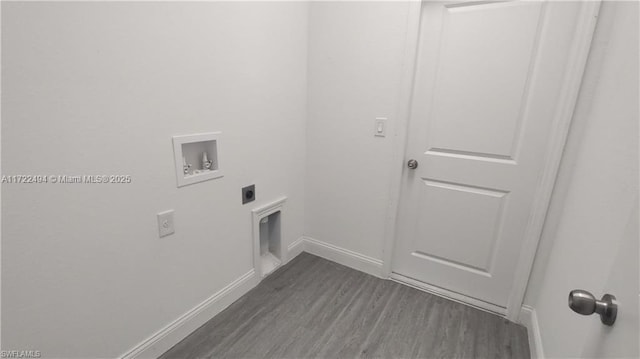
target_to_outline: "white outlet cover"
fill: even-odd
[[[174,210],[170,210],[162,212],[157,214],[158,225],[159,235],[160,237],[164,237],[175,233],[174,224]]]

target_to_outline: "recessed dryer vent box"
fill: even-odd
[[[254,261],[254,268],[259,278],[263,278],[271,273],[283,263],[282,234],[281,230],[283,218],[284,204],[287,197],[283,197],[264,206],[252,210],[253,218]]]
[[[189,135],[177,136],[173,136],[174,156],[177,182],[177,186],[180,187],[204,181],[222,177],[223,173],[220,167],[219,158],[219,142],[220,132],[212,132]]]

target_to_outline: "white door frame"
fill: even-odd
[[[516,321],[521,308],[552,193],[581,84],[600,7],[600,0],[582,2],[576,32],[575,41],[568,61],[569,65],[563,81],[561,96],[552,126],[552,130],[547,161],[536,190],[537,194],[528,223],[514,278],[512,290],[508,300],[506,318],[512,321]],[[390,277],[392,273],[392,260],[397,231],[396,227],[402,180],[405,171],[405,155],[407,143],[416,61],[418,47],[422,1],[412,1],[409,6],[401,85],[399,98],[398,119],[396,128],[393,158],[394,173],[390,185],[390,196],[387,207],[383,253],[382,277]],[[472,299],[466,302],[478,305]],[[492,308],[484,308],[493,311]]]

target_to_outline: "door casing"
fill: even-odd
[[[512,321],[516,321],[520,312],[547,211],[579,92],[600,7],[600,0],[581,3],[578,23],[576,29],[576,35],[563,83],[562,95],[555,113],[548,157],[539,183],[536,190],[538,194],[530,216],[514,279],[513,288],[509,296],[505,317]],[[390,186],[391,195],[388,203],[384,238],[382,276],[394,278],[392,271],[392,261],[396,235],[399,204],[406,157],[407,133],[409,126],[416,60],[419,43],[419,37],[422,1],[410,2],[405,43],[404,59],[393,157],[394,171]],[[406,283],[417,288],[489,311],[496,312],[494,307],[483,302],[458,294],[444,290],[439,290],[417,283]],[[474,0],[463,0],[462,2],[470,2]]]

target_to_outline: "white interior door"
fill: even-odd
[[[505,313],[523,241],[527,233],[536,197],[542,195],[541,178],[548,161],[550,139],[558,123],[560,105],[566,90],[565,72],[575,63],[573,47],[579,22],[585,20],[579,2],[540,2],[522,1],[502,2],[423,2],[406,157],[418,160],[417,169],[405,168],[398,212],[397,231],[392,267],[395,276],[418,281],[463,297],[497,312]]]

